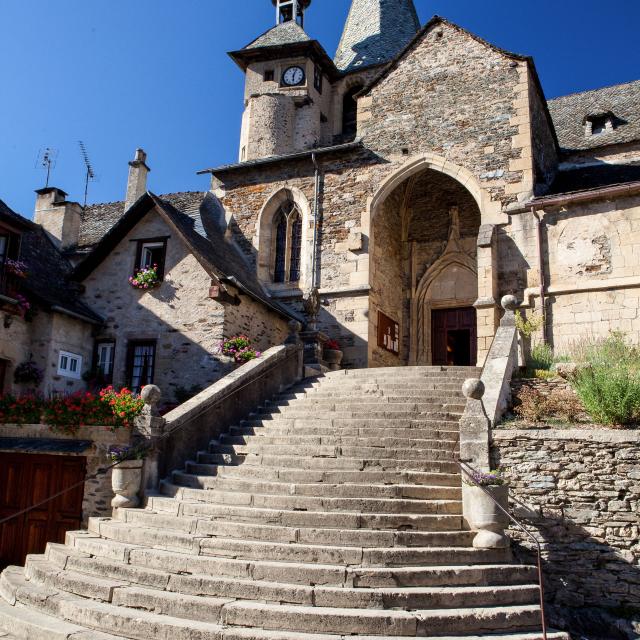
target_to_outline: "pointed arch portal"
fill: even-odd
[[[476,310],[480,292],[486,291],[486,279],[492,277],[490,270],[478,268],[478,237],[481,224],[481,207],[485,197],[472,175],[464,169],[423,158],[409,163],[383,183],[373,199],[371,208],[370,251],[369,366],[430,365],[473,365],[482,360],[484,344],[478,349],[478,334],[487,334],[483,310]],[[398,326],[398,353],[393,353],[378,341],[378,324],[383,321]]]

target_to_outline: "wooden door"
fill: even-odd
[[[476,310],[472,307],[438,310],[432,311],[432,323],[431,327],[432,341],[432,360],[434,365],[455,366],[475,366],[477,358],[477,323]]]
[[[0,453],[0,521],[22,510],[39,503],[61,491],[83,481],[86,471],[86,462],[84,457],[11,453]],[[23,565],[27,554],[44,552],[47,542],[63,542],[67,531],[79,528],[81,524],[84,484],[80,485],[49,502],[0,526],[0,568],[10,564]]]

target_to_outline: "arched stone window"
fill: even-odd
[[[344,95],[343,99],[342,122],[342,136],[344,141],[348,141],[352,140],[356,137],[357,129],[357,101],[354,96],[361,91],[363,87],[358,84],[347,91]]]
[[[300,281],[301,269],[302,231],[302,217],[295,203],[290,199],[281,204],[273,219],[273,236],[274,240],[273,255],[273,282],[278,283],[290,282],[294,283]]]

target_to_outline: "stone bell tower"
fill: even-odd
[[[271,0],[276,10],[276,25],[242,49],[228,54],[246,74],[243,117],[239,158],[240,162],[308,150],[319,146],[330,136],[329,119],[331,112],[331,84],[339,74],[335,65],[318,42],[310,38],[303,28],[306,9],[310,6],[312,0]]]

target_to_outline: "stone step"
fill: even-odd
[[[238,478],[238,479],[222,477],[214,475],[198,475],[175,470],[172,475],[173,484],[198,489],[206,489],[268,495],[290,495],[321,497],[408,499],[436,499],[461,500],[461,488],[423,485],[409,485],[351,484],[347,483],[337,484],[271,482],[264,480]]]
[[[240,505],[223,505],[214,500],[207,502],[209,491],[183,488],[164,482],[162,486],[164,493],[178,499],[171,503],[166,499],[155,497],[149,499],[149,509],[157,512],[172,513],[183,518],[187,516],[217,518],[259,524],[276,524],[285,526],[306,527],[365,529],[383,530],[394,529],[417,531],[461,531],[461,516],[456,514],[375,513],[307,511],[292,510]],[[146,513],[141,509],[140,514]],[[192,502],[199,498],[199,502]],[[141,514],[140,518],[147,517]]]
[[[252,425],[247,425],[231,427],[229,434],[233,436],[263,436],[288,437],[297,435],[305,437],[312,436],[345,438],[343,437],[376,438],[381,440],[387,437],[425,439],[459,440],[459,433],[458,422],[447,424],[436,420],[432,425],[411,425],[410,421],[402,421],[407,426],[395,426],[384,421],[375,421],[376,426],[365,427],[332,425],[328,422],[324,424],[306,424],[302,421],[298,422],[281,420],[269,420],[265,421],[257,421]]]
[[[16,598],[89,627],[119,634],[126,630],[127,637],[143,639],[145,632],[155,638],[219,638],[217,624],[265,629],[325,633],[359,633],[380,634],[381,629],[396,636],[425,636],[427,627],[430,633],[482,630],[490,619],[493,628],[514,627],[514,619],[521,628],[535,626],[534,614],[539,611],[535,605],[520,604],[477,609],[466,607],[462,609],[417,609],[410,611],[364,607],[358,608],[300,604],[282,604],[195,596],[127,587],[112,591],[113,604],[95,601],[101,595],[93,592],[93,583],[86,581],[86,585],[94,599],[81,599],[61,590],[42,588],[29,582],[22,582],[16,590]],[[525,600],[535,598],[535,590],[514,590]],[[493,590],[484,594],[476,592],[476,597],[493,599],[499,592]],[[327,592],[325,598],[333,602],[336,598]],[[76,578],[76,586],[81,585],[81,576]],[[60,579],[60,574],[54,571],[55,580]],[[425,627],[425,619],[430,625]]]
[[[235,445],[231,444],[217,444],[211,447],[209,452],[202,452],[216,455],[225,454],[236,456],[262,455],[269,456],[285,456],[298,455],[302,457],[317,458],[338,458],[395,459],[442,460],[449,461],[459,458],[457,444],[447,448],[419,448],[415,447],[405,448],[397,448],[377,446],[326,445],[290,444],[272,444],[263,440],[252,440],[247,444]]]
[[[410,404],[434,402],[436,404],[453,402],[459,404],[464,404],[465,400],[462,392],[448,391],[435,389],[433,390],[409,393],[403,390],[392,394],[380,390],[374,393],[356,394],[342,390],[330,391],[320,391],[301,393],[294,393],[281,396],[265,404],[265,406],[283,406],[317,404],[341,402],[376,405],[395,404]]]
[[[459,438],[455,435],[449,439],[443,438],[435,439],[391,437],[385,437],[381,438],[333,435],[320,436],[291,434],[286,435],[271,435],[267,432],[248,435],[238,435],[222,434],[217,441],[212,441],[211,446],[228,445],[246,445],[256,442],[262,444],[284,446],[299,445],[310,446],[357,447],[368,447],[396,449],[437,449],[450,450],[458,445]]]
[[[121,580],[160,589],[178,590],[187,593],[198,593],[191,590],[184,590],[174,584],[187,574],[213,576],[217,579],[265,582],[257,598],[265,598],[266,588],[280,587],[290,590],[300,585],[337,587],[352,589],[368,589],[418,587],[499,586],[534,584],[537,576],[535,567],[503,564],[409,567],[350,567],[292,562],[256,561],[203,555],[197,556],[178,551],[166,550],[121,543],[82,532],[72,532],[67,541],[75,546],[51,545],[47,554],[50,561],[64,568],[82,573]],[[292,592],[278,591],[275,601],[291,601]]]
[[[329,546],[380,547],[409,547],[418,546],[441,547],[471,547],[475,532],[463,531],[423,532],[401,531],[382,531],[355,529],[305,528],[273,525],[256,524],[233,521],[225,521],[217,520],[198,520],[195,531],[213,537],[240,538],[250,540],[277,542],[294,544],[299,543],[319,544]]]
[[[450,404],[444,403],[436,405],[430,403],[410,404],[400,404],[396,406],[389,404],[377,406],[365,403],[355,404],[339,404],[322,407],[307,407],[295,405],[290,407],[268,407],[262,409],[254,415],[264,420],[266,415],[275,418],[311,418],[321,412],[324,418],[340,418],[391,419],[398,418],[417,419],[421,416],[431,419],[443,419],[454,420],[462,416],[465,406],[461,404]]]
[[[480,367],[446,366],[402,366],[398,367],[386,367],[355,369],[345,369],[334,372],[327,372],[322,378],[322,380],[329,380],[340,379],[344,377],[349,379],[376,376],[387,376],[392,378],[403,377],[414,377],[445,376],[449,378],[460,377],[464,378],[475,375],[479,375],[482,371]]]
[[[230,465],[265,466],[279,468],[325,470],[379,470],[402,471],[411,470],[427,472],[455,473],[459,468],[456,462],[431,459],[381,458],[354,458],[343,456],[337,457],[285,456],[254,454],[245,455],[221,454],[211,454],[199,451],[197,458],[197,463],[212,465]]]
[[[249,466],[244,465],[236,466],[214,465],[199,464],[194,461],[187,461],[186,468],[189,473],[227,478],[293,483],[342,484],[351,483],[359,484],[363,483],[393,485],[439,486],[460,488],[461,484],[460,473],[449,473],[410,471],[380,471],[320,470],[280,469],[271,467]]]
[[[332,497],[297,495],[276,495],[209,489],[206,493],[206,501],[226,505],[299,511],[325,511],[329,513],[339,512],[380,513],[392,514],[396,513],[423,514],[461,514],[462,505],[461,500],[388,498],[354,497]]]
[[[501,606],[535,603],[539,593],[537,584],[529,584],[502,586],[418,587],[367,589],[303,586],[290,587],[269,583],[240,580],[234,588],[227,580],[208,582],[206,588],[194,589],[193,580],[186,590],[203,591],[197,595],[150,588],[106,578],[101,578],[62,568],[40,556],[27,562],[25,576],[31,581],[77,595],[118,605],[160,611],[164,614],[207,621],[217,621],[217,614],[224,605],[237,599],[250,600],[264,599],[267,603],[284,598],[288,603],[322,607],[368,609],[403,608],[445,609],[458,607]],[[213,595],[223,591],[230,595],[223,597]]]

